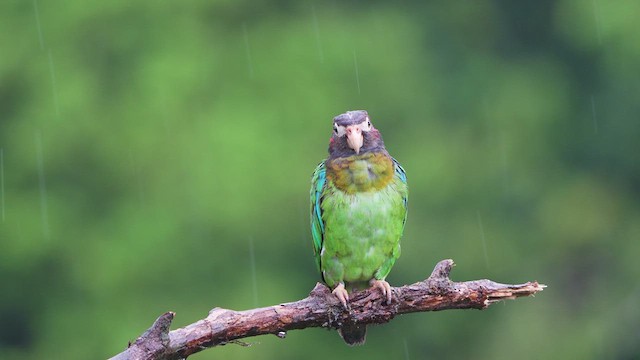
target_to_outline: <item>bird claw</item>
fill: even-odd
[[[349,301],[349,296],[347,291],[345,288],[344,283],[339,283],[333,290],[332,292],[340,301],[344,307],[344,308],[348,310],[347,302]]]
[[[369,283],[370,286],[376,288],[380,289],[384,297],[385,295],[386,297],[386,302],[387,304],[391,304],[392,298],[392,293],[390,284],[384,280],[372,279]]]

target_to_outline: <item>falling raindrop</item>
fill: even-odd
[[[306,215],[309,210],[307,204],[305,204],[300,206],[300,210],[297,213],[299,214],[298,219],[299,217],[299,225],[301,230],[301,234],[300,238],[302,243],[306,245],[309,240],[308,235],[309,227],[308,229],[309,224],[309,220],[308,215]]]
[[[489,263],[485,234],[482,219],[479,211],[477,211],[477,219],[481,234],[481,238],[483,246],[484,256],[486,266],[489,268]]]
[[[245,49],[248,63],[249,74],[251,79],[253,78],[253,73],[254,73],[253,69],[251,52],[248,34],[246,23],[243,23],[242,28],[243,26],[243,32],[245,45]]]
[[[55,70],[51,51],[49,50],[48,54],[49,64],[50,73],[52,86],[54,103],[55,107],[56,116],[59,117],[59,109],[58,96],[56,82]]]
[[[359,95],[361,92],[359,76],[358,62],[357,61],[356,51],[354,49],[353,54],[356,78],[358,93]]]
[[[510,182],[509,175],[509,166],[508,149],[506,136],[504,132],[500,132],[500,155],[502,170],[502,179],[503,195],[508,198]]]
[[[37,29],[39,42],[40,48],[42,50],[44,50],[44,42],[42,33],[38,7],[37,0],[34,0],[33,2]]]
[[[256,265],[253,236],[249,238],[250,265],[251,272],[252,278],[252,290],[254,307],[258,307],[258,295],[257,286]]]
[[[500,134],[500,161],[502,169],[502,194],[505,199],[509,197],[510,191],[509,161],[509,145],[506,132],[502,131]]]
[[[320,61],[320,63],[324,63],[324,58],[321,40],[319,26],[316,10],[314,5],[312,5],[313,24],[316,40]]]
[[[407,338],[403,339],[404,350],[405,360],[409,360],[410,357],[409,356],[408,344],[406,339]]]
[[[42,137],[40,132],[36,132],[35,136],[36,148],[37,162],[39,183],[40,197],[41,219],[42,217],[43,235],[45,240],[49,240],[50,236],[50,231],[48,213],[47,197],[46,182],[44,171],[43,148],[42,141]]]
[[[593,95],[591,95],[591,105],[592,115],[593,121],[594,131],[597,135],[598,131],[598,123],[596,110],[595,99]]]
[[[4,223],[5,219],[5,203],[4,182],[4,161],[3,148],[0,148],[0,195],[2,199],[1,202],[1,210],[2,220]]]
[[[593,8],[595,22],[596,32],[598,44],[602,43],[601,33],[601,29],[599,13],[597,4],[596,0],[592,0],[592,4]]]

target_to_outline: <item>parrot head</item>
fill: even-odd
[[[336,157],[344,157],[369,152],[380,151],[384,151],[384,144],[381,135],[378,130],[374,128],[366,111],[362,110],[350,111],[337,116],[333,119],[333,133],[330,140],[329,151],[330,155]]]

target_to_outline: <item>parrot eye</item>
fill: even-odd
[[[337,124],[334,124],[333,129],[334,132],[337,136],[338,132],[338,128]]]
[[[368,131],[370,130],[372,126],[370,121],[367,117],[366,124],[365,122],[363,130]]]

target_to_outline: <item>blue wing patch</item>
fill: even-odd
[[[396,159],[392,157],[392,160],[395,166],[395,176],[399,178],[402,182],[406,184],[407,183],[407,179],[406,174],[404,169]]]
[[[395,166],[395,177],[399,179],[405,184],[407,184],[407,178],[406,173],[404,169],[396,159],[392,157],[392,160]],[[403,198],[403,202],[405,209],[405,211],[408,207],[408,198],[409,197],[405,196]],[[406,211],[405,213],[405,217],[402,224],[406,223]]]

